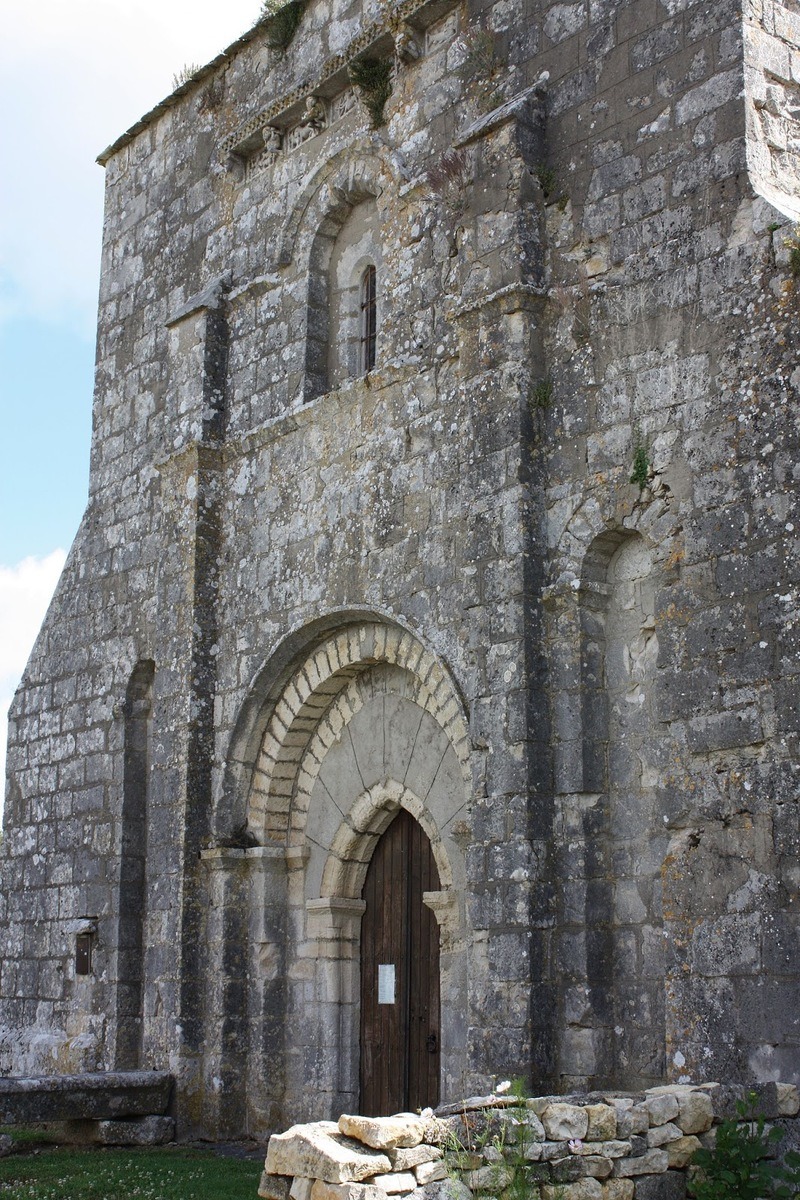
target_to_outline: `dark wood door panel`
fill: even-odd
[[[378,842],[370,864],[362,894],[367,906],[362,920],[361,987],[361,1112],[379,1116],[438,1103],[439,1073],[439,933],[435,917],[422,901],[423,891],[439,889],[438,875],[429,840],[420,826],[405,810],[401,810]],[[394,968],[394,992],[388,988],[387,969]],[[379,995],[379,979],[384,975],[384,995]]]

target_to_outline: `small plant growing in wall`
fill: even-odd
[[[179,71],[174,74],[172,80],[172,87],[175,91],[190,80],[201,68],[199,64],[193,63],[187,63],[182,66]]]
[[[392,94],[392,76],[393,66],[391,60],[385,60],[369,57],[354,60],[348,67],[349,80],[358,90],[362,101],[369,114],[372,128],[378,128],[385,123],[385,106]]]
[[[528,1200],[535,1195],[541,1178],[539,1164],[531,1161],[528,1155],[529,1146],[536,1138],[530,1122],[533,1118],[527,1107],[527,1098],[523,1081],[518,1079],[499,1083],[494,1091],[501,1097],[509,1092],[509,1103],[501,1107],[489,1106],[480,1114],[463,1111],[461,1118],[465,1134],[460,1138],[451,1133],[444,1139],[445,1161],[453,1179],[458,1181],[463,1171],[480,1173],[483,1179],[471,1185],[478,1195],[491,1195],[507,1200]]]
[[[457,219],[464,215],[467,205],[467,189],[472,179],[469,161],[466,154],[460,150],[451,150],[443,153],[437,162],[427,171],[427,181],[429,189],[441,201],[442,205],[453,218]]]
[[[535,174],[543,193],[543,197],[546,202],[553,198],[556,192],[557,186],[557,174],[554,168],[544,163],[539,163],[535,170]]]
[[[798,227],[793,237],[787,240],[786,244],[789,252],[789,271],[793,279],[800,279],[800,227]]]
[[[735,1106],[740,1120],[725,1120],[717,1127],[714,1149],[701,1148],[694,1153],[693,1164],[697,1169],[687,1187],[694,1200],[787,1200],[791,1197],[797,1197],[800,1186],[800,1153],[793,1151],[787,1152],[783,1165],[774,1156],[775,1148],[784,1136],[784,1131],[777,1127],[767,1128],[763,1115],[754,1113],[758,1095],[752,1092]]]
[[[501,64],[498,53],[496,35],[488,30],[472,29],[465,33],[460,40],[463,51],[463,57],[456,70],[463,83],[471,92],[481,114],[489,112],[504,101],[499,79]]]
[[[547,409],[551,403],[553,392],[553,382],[551,376],[547,376],[538,380],[533,386],[531,400],[533,407],[541,409]]]
[[[293,39],[302,19],[306,6],[307,0],[291,0],[286,5],[275,0],[264,0],[261,13],[261,19],[268,19],[267,36],[267,43],[272,50],[281,53],[285,52]]]
[[[651,466],[647,441],[643,437],[640,430],[637,426],[634,430],[632,471],[630,481],[642,490],[647,486],[650,478]]]

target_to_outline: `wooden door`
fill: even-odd
[[[370,862],[362,895],[366,903],[361,932],[361,1112],[366,1115],[385,1115],[437,1105],[439,1097],[439,929],[433,913],[422,903],[422,892],[441,887],[429,840],[420,826],[405,810],[401,810],[381,837]]]

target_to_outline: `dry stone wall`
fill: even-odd
[[[337,1121],[297,1126],[271,1137],[258,1195],[268,1200],[385,1200],[386,1196],[412,1197],[416,1200],[460,1200],[521,1194],[509,1188],[524,1186],[525,1195],[546,1200],[684,1200],[688,1167],[697,1148],[713,1147],[717,1123],[737,1118],[737,1105],[745,1098],[742,1088],[712,1083],[700,1086],[675,1085],[652,1088],[639,1095],[594,1094],[589,1096],[545,1097],[517,1100],[495,1096],[476,1098],[437,1111],[378,1118],[344,1115]],[[789,1139],[792,1143],[800,1131],[800,1099],[795,1086],[776,1083],[759,1087],[748,1096],[751,1111],[794,1126]]]

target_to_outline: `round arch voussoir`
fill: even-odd
[[[361,896],[367,868],[378,840],[401,808],[406,810],[419,823],[430,842],[439,875],[442,891],[451,888],[453,883],[453,871],[439,832],[422,801],[409,789],[397,781],[389,779],[379,787],[369,789],[357,797],[350,811],[340,825],[335,835],[323,870],[320,894],[324,898],[357,898]]]
[[[331,633],[301,660],[289,677],[275,701],[262,738],[251,780],[247,809],[247,829],[260,843],[288,845],[302,833],[302,810],[306,808],[317,765],[361,705],[357,689],[351,686],[363,673],[378,664],[387,664],[409,674],[414,682],[414,700],[445,732],[459,763],[465,786],[470,782],[469,741],[462,706],[455,687],[445,667],[410,631],[378,620],[365,620]]]

